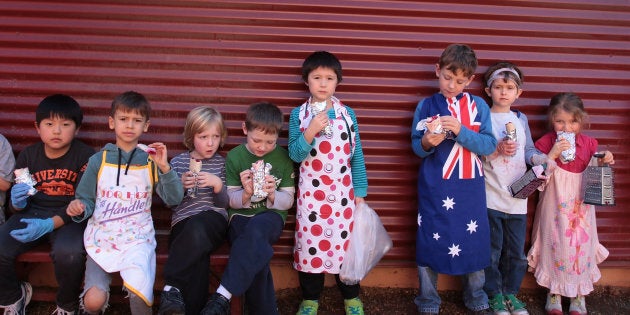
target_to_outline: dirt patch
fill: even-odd
[[[417,289],[386,288],[378,288],[364,287],[361,292],[361,298],[364,303],[366,314],[377,314],[398,315],[417,314],[413,299],[417,293]],[[587,307],[590,315],[630,314],[630,288],[597,287],[586,299]],[[344,315],[343,300],[336,287],[326,287],[320,301],[319,315]],[[452,315],[466,314],[467,312],[462,300],[461,291],[439,291],[442,299],[441,314]],[[541,289],[524,289],[518,296],[528,305],[528,309],[531,315],[545,315],[544,306],[547,293]],[[278,303],[280,314],[285,315],[295,314],[301,300],[300,289],[284,289],[277,292]],[[53,303],[33,302],[27,307],[27,313],[36,315],[51,314],[55,307]],[[124,315],[130,314],[128,306],[122,303],[111,305],[106,314]],[[568,299],[563,299],[564,313],[568,315]],[[157,306],[154,309],[157,314]]]

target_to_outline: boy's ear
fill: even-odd
[[[465,85],[466,87],[474,80],[475,76],[474,74],[470,76],[466,84]]]
[[[147,120],[145,123],[143,132],[147,132],[150,124],[150,120]]]
[[[490,89],[491,88],[487,87],[484,89],[486,93],[490,98],[491,96],[491,94]]]
[[[109,127],[112,131],[114,128],[114,118],[112,116],[108,116],[108,121]]]
[[[247,130],[245,122],[242,122],[242,128],[244,135],[247,135]]]
[[[435,64],[435,71],[436,77],[440,78],[439,77],[440,75],[440,68],[439,64]]]

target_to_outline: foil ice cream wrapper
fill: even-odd
[[[27,194],[30,196],[34,195],[37,193],[37,189],[35,188],[36,182],[32,175],[30,173],[28,168],[27,167],[25,168],[17,169],[14,171],[15,177],[15,183],[21,183],[26,184],[30,186],[30,188]]]
[[[324,102],[312,102],[311,105],[311,110],[313,114],[313,116],[315,116],[319,114],[325,110],[327,104],[326,101],[322,101]],[[333,132],[330,122],[328,122],[324,128],[320,131],[320,133],[328,137],[332,136],[332,132]]]
[[[444,132],[444,130],[442,127],[441,122],[439,118],[439,114],[433,116],[426,119],[426,129],[430,132],[435,134],[439,134]]]
[[[198,159],[191,158],[189,164],[189,169],[193,174],[195,183],[193,187],[187,189],[187,194],[191,197],[195,197],[198,190],[197,176],[198,174],[201,170],[202,164],[202,160]]]
[[[272,168],[271,164],[267,163],[263,160],[258,160],[257,162],[253,163],[251,169],[253,176],[253,195],[252,197],[258,199],[256,200],[261,200],[267,197],[268,193],[263,190],[266,175],[270,175],[270,171]]]
[[[561,156],[560,157],[561,161],[565,163],[573,161],[575,158],[576,149],[575,146],[575,133],[560,131],[557,134],[557,140],[565,139],[571,144],[570,148],[561,152]]]
[[[511,122],[509,122],[505,124],[505,135],[506,133],[505,139],[508,140],[517,141],[517,134],[516,129],[513,123]]]

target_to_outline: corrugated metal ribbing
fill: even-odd
[[[166,141],[171,155],[182,152],[181,134],[186,113],[198,104],[216,106],[227,120],[230,135],[225,151],[244,141],[239,128],[248,104],[264,99],[279,104],[286,114],[308,96],[299,74],[301,62],[313,50],[328,50],[338,55],[344,67],[344,79],[336,95],[357,112],[365,151],[370,185],[368,201],[380,214],[394,240],[395,247],[386,257],[390,260],[413,261],[416,220],[416,174],[419,161],[410,150],[410,125],[417,101],[438,91],[433,68],[441,52],[450,42],[470,43],[480,60],[479,78],[487,66],[500,59],[511,60],[521,67],[525,75],[525,91],[516,105],[530,118],[534,139],[545,132],[545,109],[550,97],[557,92],[574,91],[583,96],[590,115],[590,128],[584,132],[599,139],[602,146],[616,153],[617,207],[598,208],[599,238],[611,250],[608,265],[630,265],[629,218],[623,211],[630,205],[630,193],[624,188],[630,184],[630,153],[624,141],[627,137],[630,80],[630,6],[627,1],[486,1],[483,5],[470,1],[431,2],[409,1],[217,1],[0,1],[0,131],[10,139],[16,152],[38,139],[32,124],[34,107],[46,94],[65,93],[76,97],[86,110],[86,122],[79,136],[97,148],[114,138],[106,125],[107,108],[115,94],[134,89],[148,96],[154,106],[151,129],[142,142]],[[469,90],[481,95],[481,80],[475,80]],[[290,248],[290,235],[285,235],[283,246]],[[534,201],[530,201],[530,211],[534,212]],[[280,143],[287,144],[285,132]]]

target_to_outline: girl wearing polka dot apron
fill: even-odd
[[[294,255],[294,267],[298,272],[303,299],[297,314],[317,314],[318,302],[323,287],[326,273],[334,274],[338,287],[343,295],[346,314],[364,314],[362,304],[359,298],[359,284],[347,285],[341,282],[338,275],[345,256],[353,226],[355,206],[363,201],[367,193],[367,177],[356,117],[352,109],[344,105],[333,95],[337,86],[342,79],[342,70],[340,62],[333,54],[323,51],[317,51],[306,58],[302,66],[302,77],[309,89],[311,96],[304,104],[292,110],[289,123],[289,156],[296,162],[300,163],[296,218],[296,225]]]

